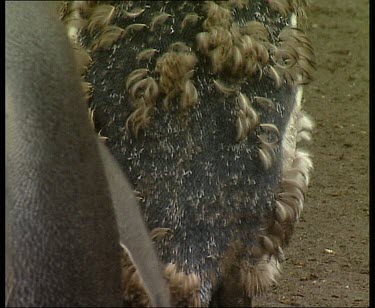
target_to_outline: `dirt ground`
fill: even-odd
[[[369,0],[311,0],[311,6],[307,9],[308,21],[306,31],[313,43],[317,59],[317,69],[314,82],[305,87],[305,109],[314,118],[316,125],[312,144],[305,146],[312,153],[315,167],[301,220],[295,230],[294,236],[286,253],[287,258],[277,285],[270,292],[252,301],[255,307],[327,306],[334,307],[349,307],[369,306]]]

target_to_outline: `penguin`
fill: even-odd
[[[311,139],[313,122],[303,109],[303,86],[313,79],[315,57],[312,44],[297,22],[305,17],[303,0],[279,1],[169,1],[67,2],[61,8],[60,17],[76,47],[89,109],[93,110],[94,126],[136,190],[142,214],[151,234],[171,292],[171,303],[175,306],[249,306],[254,297],[264,293],[280,275],[285,249],[302,212],[313,164],[310,156],[301,143]],[[127,257],[124,271],[127,283],[124,287],[124,300],[128,306],[146,306],[150,303],[135,265]]]
[[[169,306],[169,293],[160,269],[160,265],[132,188],[123,172],[106,147],[94,132],[90,124],[73,49],[63,24],[58,17],[59,2],[6,2],[6,98],[5,102],[6,120],[6,262],[5,306],[49,307],[120,307],[124,305],[122,263],[125,252],[138,267],[152,306]]]

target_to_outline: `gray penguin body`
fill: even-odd
[[[77,306],[119,307],[123,305],[121,267],[122,251],[120,241],[125,245],[132,242],[129,252],[134,258],[143,257],[137,264],[146,266],[140,272],[150,294],[151,301],[155,306],[169,305],[168,296],[158,266],[158,262],[130,187],[122,173],[107,150],[100,144],[90,125],[72,49],[63,25],[58,19],[56,2],[8,2],[6,6],[6,306]],[[116,223],[116,215],[121,215],[120,224]],[[131,228],[125,224],[128,219],[132,220]]]

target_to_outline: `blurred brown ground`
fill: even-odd
[[[290,245],[285,252],[287,258],[283,268],[283,273],[275,287],[264,295],[253,300],[254,307],[288,307],[295,306],[356,307],[369,305],[369,0],[311,0],[311,6],[307,9],[308,21],[306,31],[315,48],[317,60],[317,69],[314,82],[305,88],[305,110],[314,118],[316,125],[312,144],[303,146],[312,153],[315,168],[302,216]]]

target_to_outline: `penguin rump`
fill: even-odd
[[[303,17],[303,1],[260,1],[237,0],[233,1],[119,1],[110,4],[82,2],[78,33],[78,40],[93,60],[83,78],[92,85],[93,93],[88,103],[95,111],[95,128],[108,138],[107,146],[136,189],[145,223],[150,230],[165,230],[153,239],[156,250],[164,266],[164,275],[169,284],[172,306],[229,306],[248,305],[253,297],[259,295],[274,283],[281,270],[285,248],[302,211],[312,166],[310,156],[300,148],[299,142],[310,139],[312,124],[302,109],[302,85],[310,82],[315,64],[315,58],[310,42],[302,31],[297,29],[297,16]],[[136,306],[149,306],[139,267],[124,255],[124,278],[128,281],[123,293],[126,304]],[[92,51],[91,46],[111,25],[126,30],[126,35],[116,37],[109,49]],[[68,3],[66,14],[60,18],[66,23],[68,33],[74,33],[71,21],[75,8],[74,4]],[[99,18],[96,12],[107,12]]]
[[[124,245],[140,275],[152,305],[157,306],[169,306],[169,293],[161,273],[160,265],[131,188],[120,168],[103,143],[99,142],[88,120],[81,80],[64,24],[59,20],[57,3],[35,2],[7,2],[6,7],[6,306],[72,306],[119,307],[123,305],[121,260],[123,253],[120,242]]]

